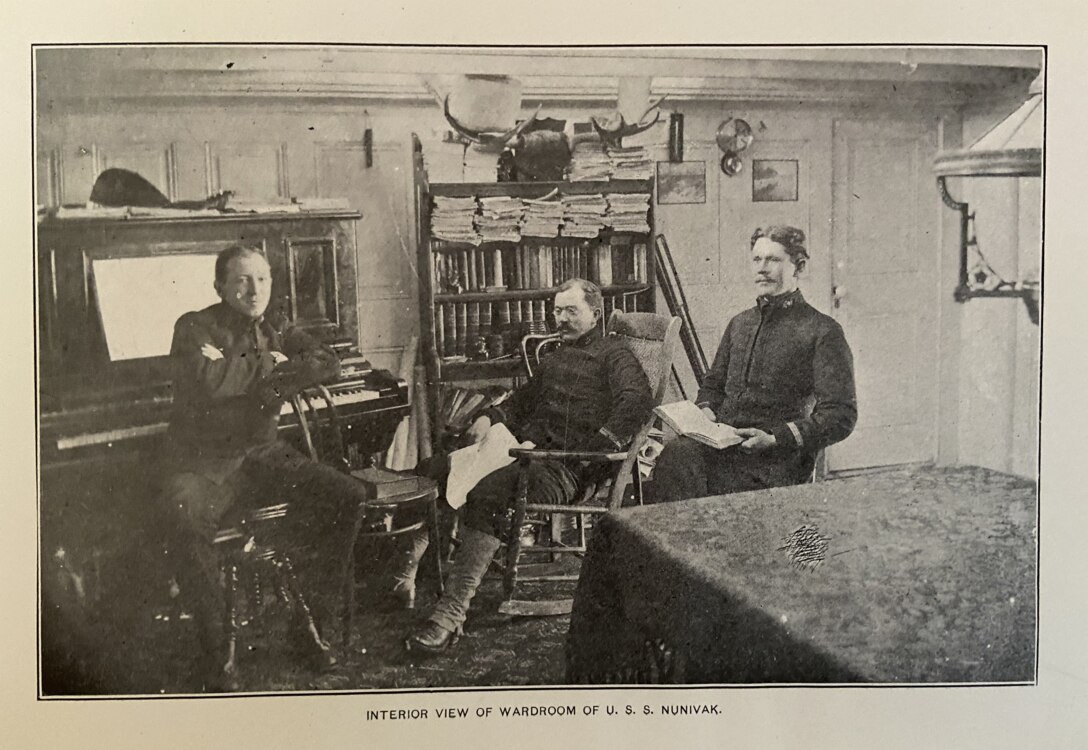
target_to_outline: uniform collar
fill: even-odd
[[[570,342],[565,342],[565,346],[570,346],[578,348],[584,348],[598,341],[603,337],[598,326],[595,326],[580,337]]]
[[[251,318],[240,313],[225,302],[221,301],[215,306],[217,309],[217,316],[221,322],[230,328],[239,330],[252,328],[261,326],[266,319],[264,315],[256,319]]]
[[[776,296],[764,295],[757,297],[757,305],[760,311],[768,311],[778,309],[788,309],[798,303],[804,301],[799,288],[790,292]]]

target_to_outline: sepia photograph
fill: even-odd
[[[793,201],[798,201],[798,162],[794,160],[754,160],[752,170],[752,202]]]
[[[1039,465],[1046,51],[1037,45],[473,46],[338,44],[37,44],[32,51],[37,488],[37,699],[450,691],[461,689],[701,686],[1037,687],[1039,671]]]

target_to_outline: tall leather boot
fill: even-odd
[[[428,623],[411,635],[405,642],[406,650],[435,653],[443,651],[457,641],[468,612],[470,603],[500,544],[496,537],[466,526],[462,532],[461,543],[455,560],[447,577],[444,593],[430,616]]]
[[[416,594],[415,582],[419,564],[429,545],[429,529],[425,526],[406,535],[398,551],[396,562],[397,566],[393,573],[393,583],[392,594],[401,603],[405,609],[414,609]]]

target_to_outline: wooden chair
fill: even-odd
[[[308,452],[315,461],[323,461],[351,476],[366,487],[369,498],[357,509],[352,537],[353,542],[348,551],[343,568],[342,644],[347,649],[352,639],[356,587],[355,546],[359,541],[396,537],[428,526],[431,537],[438,593],[443,591],[443,568],[437,510],[438,488],[434,480],[407,472],[396,472],[375,467],[352,470],[347,460],[342,438],[342,427],[330,393],[320,385],[314,393],[305,392],[296,398],[295,409]],[[325,414],[324,429],[317,418],[311,423],[306,414]],[[318,410],[313,407],[317,397],[325,401],[325,408]]]
[[[651,414],[624,452],[559,451],[536,449],[514,449],[509,453],[518,459],[521,468],[512,521],[507,537],[503,564],[504,600],[498,611],[513,615],[553,615],[569,613],[572,603],[570,598],[548,601],[525,601],[516,598],[519,583],[532,582],[577,581],[578,574],[556,571],[554,564],[560,555],[584,555],[586,548],[587,517],[604,514],[621,507],[629,487],[634,487],[635,502],[642,505],[642,485],[637,458],[655,421]],[[641,364],[650,382],[654,406],[661,404],[671,372],[673,353],[681,325],[680,318],[650,313],[626,313],[616,310],[608,321],[607,335],[622,338]],[[604,483],[591,482],[579,488],[572,505],[533,504],[528,497],[528,469],[532,460],[565,460],[608,465],[612,466]],[[548,544],[533,544],[532,552],[546,554],[552,559],[537,571],[520,563],[523,552],[522,527],[533,517],[551,532]],[[562,537],[562,516],[573,516],[578,539],[576,544],[564,544]],[[523,351],[530,360],[544,348],[531,341],[523,343]],[[526,361],[527,370],[532,373],[532,362]]]
[[[243,579],[248,583],[247,589],[252,609],[251,618],[258,614],[262,605],[262,573],[267,571],[272,574],[276,592],[283,601],[293,607],[305,628],[304,638],[313,643],[315,654],[320,656],[328,663],[335,663],[328,643],[321,636],[317,628],[307,599],[295,574],[290,556],[272,541],[279,521],[287,516],[290,505],[283,503],[252,510],[228,522],[218,530],[213,542],[222,552],[226,586],[225,596],[227,609],[226,630],[229,657],[223,671],[232,677],[237,674],[238,639],[240,626],[239,587]]]

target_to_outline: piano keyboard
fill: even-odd
[[[168,429],[168,422],[156,423],[96,432],[84,433],[67,437],[57,438],[56,447],[60,451],[95,445],[107,444],[128,439],[155,435],[163,433]]]
[[[378,399],[382,396],[380,391],[358,387],[342,389],[332,393],[333,406],[338,407]],[[327,405],[323,397],[315,397],[310,400],[315,410],[325,409]],[[280,412],[281,416],[292,414],[293,408],[290,402],[285,402],[282,406]],[[302,399],[304,411],[309,409],[306,399]]]
[[[167,431],[169,424],[166,421],[115,429],[83,433],[56,438],[56,450],[63,451],[99,445],[107,445],[117,442],[162,434]],[[332,393],[333,405],[339,407],[374,400],[381,398],[381,391],[360,387],[344,388]],[[315,410],[319,411],[327,407],[323,397],[314,397],[311,401]],[[281,405],[280,416],[293,415],[293,406],[288,402]],[[304,410],[309,410],[306,400],[302,400]]]

